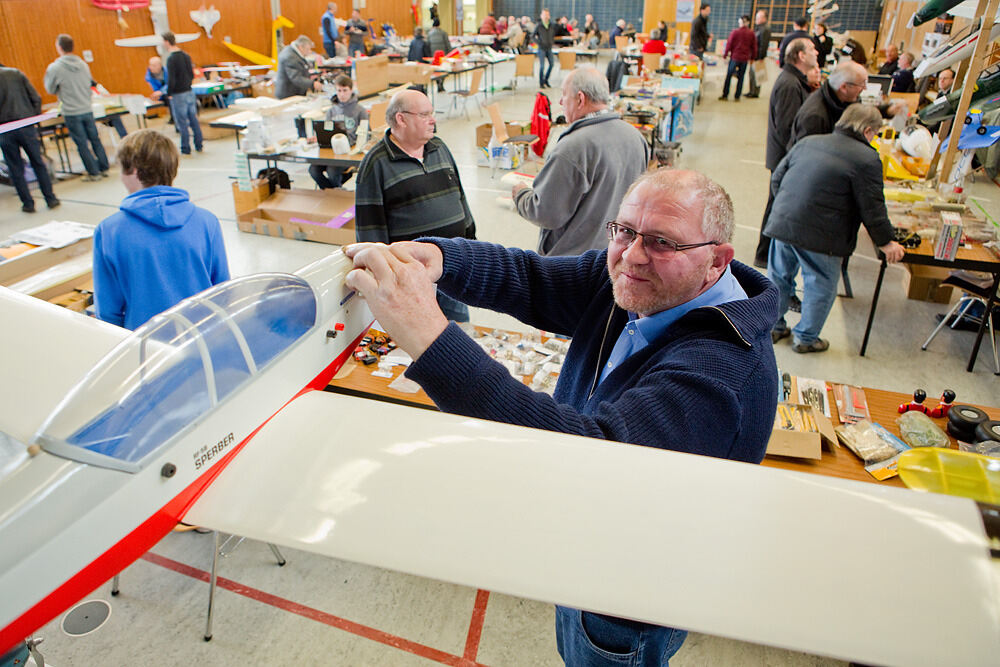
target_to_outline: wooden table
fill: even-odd
[[[979,271],[992,274],[995,285],[1000,283],[1000,259],[993,252],[979,244],[959,248],[955,260],[950,262],[934,258],[934,247],[930,241],[924,238],[918,248],[906,250],[902,262],[907,263],[925,265],[972,271]],[[866,351],[887,263],[884,253],[876,249],[881,262],[866,328],[859,355],[864,356]],[[968,373],[973,371],[978,354],[989,319],[984,315],[967,366]],[[986,308],[986,314],[991,313],[996,300],[996,289],[991,292]]]
[[[425,409],[437,410],[436,406],[423,390],[413,393],[406,393],[391,389],[387,386],[403,373],[403,367],[393,367],[393,379],[388,379],[372,376],[371,371],[377,369],[375,365],[368,367],[356,362],[351,358],[343,369],[353,369],[345,376],[343,371],[329,383],[326,391]],[[846,447],[840,446],[833,453],[824,449],[820,460],[803,459],[779,456],[766,456],[761,464],[765,466],[898,487],[905,487],[898,476],[880,482],[864,469],[864,463]],[[872,421],[877,422],[898,437],[899,431],[895,421],[898,416],[897,406],[912,401],[912,395],[876,389],[864,388]],[[830,404],[832,421],[836,427],[840,423],[832,391],[828,390],[827,395]],[[995,419],[1000,419],[1000,409],[976,405]],[[939,397],[929,397],[925,402],[931,408],[937,405]],[[947,418],[933,420],[944,430]],[[952,448],[957,448],[957,442],[949,436]],[[530,385],[530,376],[522,379]]]

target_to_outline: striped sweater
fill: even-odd
[[[438,137],[432,137],[424,147],[424,158],[422,162],[406,153],[390,139],[388,130],[382,141],[369,151],[359,166],[355,196],[356,238],[359,242],[392,242],[412,240],[422,236],[432,236],[475,238],[475,224],[461,184],[456,164],[446,145]]]

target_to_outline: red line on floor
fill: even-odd
[[[466,660],[475,661],[477,656],[485,619],[485,614],[489,596],[489,592],[481,589],[477,592],[466,643],[465,650],[463,655]]]
[[[384,632],[268,593],[242,584],[233,580],[217,576],[217,586],[248,598],[388,646],[446,665],[458,667],[483,667],[472,659],[455,655]],[[204,582],[210,581],[210,573],[152,552],[147,552],[141,559],[151,563]],[[485,596],[482,610],[485,611]],[[477,608],[479,601],[479,594],[477,594]],[[478,651],[478,636],[476,642]]]

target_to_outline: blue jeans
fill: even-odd
[[[78,115],[64,116],[64,121],[72,139],[77,147],[79,153],[88,174],[96,175],[109,169],[109,162],[103,146],[100,141],[97,129],[92,112]]]
[[[540,86],[549,84],[548,80],[552,70],[554,62],[554,55],[552,50],[539,48],[537,52],[537,56],[539,60],[539,80]],[[548,68],[546,70],[545,66],[546,60],[548,64]]]
[[[800,268],[802,272],[803,290],[800,322],[792,329],[795,343],[808,345],[819,339],[819,335],[835,300],[843,258],[827,254],[808,251],[776,239],[771,239],[768,261],[768,276],[779,289],[779,319],[774,328],[778,330],[788,328],[784,318],[793,291],[794,279]]]
[[[731,79],[735,73],[737,77],[737,82],[734,99],[739,99],[741,96],[744,79],[748,63],[746,62],[740,62],[730,59],[723,89],[722,96],[728,98]]]
[[[31,207],[35,204],[24,174],[24,162],[20,152],[23,149],[34,172],[40,189],[44,197],[48,201],[56,199],[48,169],[42,158],[37,124],[0,134],[0,150],[8,167],[11,180],[23,205]]]
[[[181,93],[176,93],[170,96],[170,104],[171,112],[181,139],[181,152],[188,155],[191,151],[190,146],[189,129],[193,132],[195,149],[201,152],[203,144],[203,138],[197,114],[197,99],[193,90]]]
[[[686,631],[643,623],[557,606],[556,611],[556,629],[557,647],[560,655],[568,667],[607,667],[618,666],[641,667],[665,667],[670,659],[679,649],[687,637]]]
[[[438,304],[445,316],[450,320],[457,322],[468,322],[470,318],[469,310],[467,305],[459,301],[454,299],[438,290],[436,295]]]
[[[343,182],[343,175],[345,168],[319,164],[314,164],[309,167],[309,174],[320,189],[328,189],[337,188],[341,186]]]

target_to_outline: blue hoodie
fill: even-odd
[[[120,211],[101,222],[95,233],[93,265],[97,318],[131,330],[184,299],[228,279],[230,275],[219,221],[213,214],[192,204],[185,190],[168,186],[154,186],[132,193],[121,202]]]

